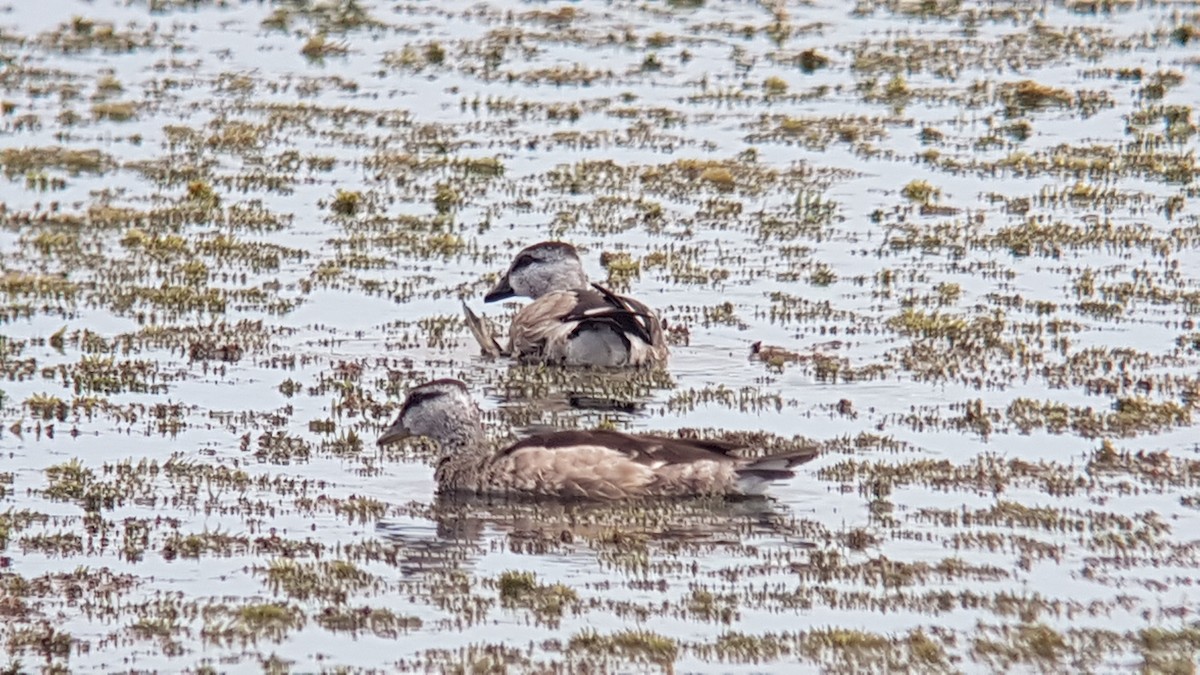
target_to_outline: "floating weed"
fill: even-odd
[[[104,174],[116,164],[113,158],[99,150],[80,150],[57,146],[48,147],[6,148],[0,151],[0,166],[3,166],[6,177],[11,179],[15,176],[27,174],[31,171],[39,171],[53,168],[63,170],[72,175],[86,174]]]
[[[1184,24],[1175,28],[1171,33],[1171,39],[1182,46],[1185,46],[1200,37],[1200,27],[1188,24]]]
[[[384,55],[383,60],[384,65],[394,69],[407,70],[421,70],[431,67],[443,66],[447,57],[445,49],[437,40],[423,45],[406,44],[399,52],[390,52]]]
[[[647,37],[645,43],[648,48],[655,49],[661,49],[674,45],[675,39],[672,35],[658,31]]]
[[[260,25],[265,29],[286,32],[288,31],[292,20],[294,10],[286,7],[277,7],[267,17],[262,20]]]
[[[764,92],[769,96],[781,96],[787,93],[788,89],[788,84],[785,80],[777,76],[773,76],[766,79],[763,84]]]
[[[718,405],[725,408],[747,412],[781,411],[785,404],[783,400],[778,394],[765,392],[748,386],[735,389],[720,385],[713,387],[675,391],[667,402],[667,409],[678,413],[689,412],[703,406]]]
[[[721,167],[708,167],[703,170],[699,177],[700,180],[710,183],[720,189],[727,190],[733,190],[736,184],[733,174],[729,169]]]
[[[283,431],[278,432],[267,432],[258,436],[253,455],[258,461],[276,464],[289,464],[293,462],[307,461],[312,455],[312,444],[309,440],[295,436]]]
[[[1004,641],[987,638],[976,638],[971,649],[972,656],[988,663],[998,666],[1010,667],[1017,664],[1038,664],[1044,667],[1057,663],[1073,652],[1063,634],[1043,624],[1020,625],[1014,629],[1004,628],[999,637]]]
[[[637,662],[646,662],[667,668],[678,658],[679,646],[675,641],[650,631],[638,630],[628,630],[604,635],[589,629],[572,635],[567,646],[568,651],[604,656]]]
[[[964,317],[936,312],[925,312],[908,308],[898,315],[889,320],[889,324],[901,334],[918,336],[924,338],[937,338],[954,340],[964,338],[970,330],[970,322]]]
[[[608,273],[608,284],[616,288],[627,288],[630,282],[641,274],[641,264],[629,254],[624,252],[612,253],[606,251],[601,254],[600,261]]]
[[[38,42],[50,49],[66,53],[70,53],[97,49],[107,52],[128,52],[150,46],[156,38],[162,39],[155,31],[148,28],[142,31],[128,30],[118,30],[112,22],[98,20],[76,15],[68,22],[60,25],[53,30],[38,36]]]
[[[348,46],[344,43],[331,41],[324,33],[318,33],[309,37],[301,49],[301,54],[310,60],[320,60],[326,57],[344,55],[349,52]]]
[[[201,180],[193,180],[188,182],[186,197],[188,201],[197,205],[203,209],[209,210],[218,208],[220,205],[220,198],[209,183]]]
[[[303,627],[306,622],[304,612],[297,606],[269,603],[247,604],[237,608],[226,608],[219,614],[215,611],[209,613],[217,615],[207,622],[199,635],[206,642],[216,644],[248,644],[263,639],[279,642],[290,632]]]
[[[49,516],[27,510],[15,511],[11,508],[0,514],[0,550],[6,549],[11,536],[36,525],[45,525],[49,520]],[[11,480],[6,482],[0,482],[0,486],[7,492],[10,488],[5,486],[11,484]]]
[[[327,630],[335,632],[345,632],[355,635],[362,633],[369,633],[382,638],[395,639],[400,636],[422,628],[424,622],[416,617],[400,615],[385,608],[364,607],[355,608],[341,607],[325,607],[315,617],[316,623]]]
[[[828,265],[818,264],[810,276],[809,281],[816,286],[828,286],[837,281],[837,274]]]
[[[1018,110],[1033,110],[1049,107],[1069,107],[1074,101],[1073,95],[1065,90],[1043,85],[1031,80],[1023,80],[1018,82],[1005,84],[1000,87],[999,93],[1009,106]]]
[[[921,180],[914,180],[907,183],[901,191],[901,195],[908,200],[920,204],[927,204],[935,200],[941,195],[941,191],[927,181]]]
[[[945,643],[937,641],[918,629],[899,635],[888,635],[835,628],[829,628],[795,633],[770,633],[755,635],[738,632],[729,632],[721,635],[714,644],[689,645],[689,650],[701,656],[714,655],[726,660],[739,663],[771,662],[785,657],[833,667],[869,669],[895,667],[917,663],[923,668],[935,672],[951,671]]]
[[[84,467],[78,459],[48,467],[45,471],[48,486],[40,492],[49,499],[75,501],[88,512],[111,509],[131,501],[153,501],[153,480],[158,472],[157,464],[143,459],[135,464],[127,460],[115,465],[107,465],[103,467],[104,476],[99,476],[91,469]]]
[[[569,607],[579,608],[579,598],[575,591],[561,584],[546,585],[538,584],[534,573],[509,571],[501,574],[495,581],[501,604],[504,608],[526,608],[539,620],[552,627],[557,626],[565,610]]]
[[[276,559],[266,568],[256,568],[255,572],[265,577],[266,582],[275,594],[283,594],[292,599],[303,600],[317,599],[329,603],[344,604],[351,595],[372,589],[383,589],[381,580],[350,562],[340,560],[308,563],[285,559]]]
[[[44,621],[35,626],[21,627],[13,629],[8,636],[7,645],[10,654],[22,654],[31,653],[39,656],[47,661],[68,658],[75,641],[70,633],[57,629],[48,622]]]
[[[433,203],[436,211],[440,214],[448,214],[457,206],[461,203],[462,199],[459,193],[447,183],[439,183],[436,188]]]
[[[815,49],[810,48],[802,51],[795,57],[794,61],[801,69],[805,73],[812,73],[819,69],[826,67],[830,64],[830,58],[824,54]]]
[[[1067,12],[1129,15],[1131,30],[998,5],[964,10],[960,2],[870,3],[817,24],[779,6],[750,21],[717,3],[648,3],[631,18],[575,5],[454,11],[432,4],[387,27],[356,0],[319,0],[222,15],[219,2],[151,0],[155,24],[79,16],[37,35],[6,27],[4,130],[28,140],[0,152],[11,194],[1,211],[0,321],[12,322],[0,345],[9,466],[0,475],[0,547],[48,564],[46,575],[0,574],[1,633],[14,671],[79,669],[152,652],[165,668],[294,670],[303,628],[333,632],[318,659],[332,672],[362,661],[355,639],[402,639],[385,667],[405,671],[666,669],[678,658],[695,668],[953,672],[969,663],[996,670],[1192,671],[1196,648],[1181,598],[1196,554],[1183,523],[1196,509],[1200,469],[1186,446],[1198,407],[1194,195],[1196,126],[1188,68],[1195,21],[1122,2],[1068,2]],[[407,385],[444,374],[461,376],[486,395],[488,423],[519,435],[552,428],[668,429],[672,411],[735,409],[754,426],[834,424],[822,439],[708,429],[659,432],[745,443],[747,454],[820,449],[825,456],[797,474],[829,497],[814,511],[769,500],[693,505],[505,504],[376,492],[388,473],[426,472],[437,451],[425,443],[368,451]],[[585,373],[470,360],[460,317],[427,308],[483,290],[476,270],[497,270],[539,227],[597,252],[611,284],[636,283],[667,319],[680,368],[641,373]],[[175,592],[165,576],[135,598],[121,596],[133,582],[99,569],[53,572],[103,557],[137,572],[154,551],[160,565],[252,571],[270,600]],[[281,31],[266,42],[362,61],[357,75],[263,69],[262,46],[235,40],[216,52],[196,42],[218,25],[256,41],[254,26]],[[316,318],[342,295],[359,298],[344,310],[399,303],[376,329],[297,321],[294,309],[311,300]],[[497,619],[546,632],[532,649],[492,635],[457,649],[403,646],[427,633],[471,638]],[[849,615],[857,625],[766,633],[759,616]],[[1039,582],[1045,571],[1073,564],[1097,594],[1085,601]],[[920,627],[890,634],[861,628],[882,612],[919,618]],[[872,31],[881,13],[939,30]],[[529,564],[517,572],[485,568],[502,549]],[[680,623],[682,640],[638,631],[664,618]],[[138,448],[187,446],[167,461],[143,463]],[[570,587],[545,582],[547,558],[569,566]],[[91,455],[116,440],[136,456],[118,462]],[[1107,108],[1126,125],[1071,125]],[[560,621],[591,623],[603,613],[604,631],[559,631]],[[981,454],[946,452],[961,441],[997,447]],[[862,380],[904,389],[905,397],[880,396]],[[883,166],[919,168],[890,186]],[[1080,627],[1123,616],[1122,632]],[[131,51],[147,70],[101,55]],[[968,180],[988,190],[936,190]],[[1117,343],[1157,335],[1159,347]],[[427,90],[442,102],[408,107]],[[349,473],[354,490],[327,481]],[[270,404],[242,406],[257,391]]]
[[[144,617],[131,624],[128,630],[139,638],[153,640],[157,640],[165,654],[178,656],[183,651],[180,643],[174,639],[186,634],[185,629],[173,620],[165,617],[157,617],[153,620],[148,617]]]
[[[1051,433],[1063,433],[1069,431],[1085,438],[1095,438],[1111,435],[1130,437],[1149,432],[1157,432],[1177,426],[1189,426],[1192,422],[1192,414],[1190,409],[1174,401],[1154,402],[1142,397],[1117,399],[1112,411],[1098,411],[1091,408],[1071,406],[1051,401],[1039,401],[1022,398],[1015,399],[1007,408],[1005,415],[1012,425],[1023,433],[1029,433],[1037,429],[1044,429]]]
[[[881,95],[881,99],[895,106],[902,106],[911,97],[912,92],[905,78],[901,74],[896,74],[887,82]]]
[[[55,420],[66,421],[70,406],[62,399],[53,395],[43,393],[32,395],[23,402],[23,406],[28,409],[35,418],[47,421]]]
[[[333,507],[335,513],[349,517],[350,522],[363,523],[377,521],[387,513],[388,507],[386,503],[370,497],[351,496],[347,500],[334,502]]]
[[[738,618],[736,597],[729,595],[716,595],[709,591],[701,589],[693,589],[687,603],[688,610],[691,615],[703,621],[711,621],[724,624],[730,624]]]
[[[93,104],[92,109],[92,115],[98,119],[120,122],[130,121],[135,118],[137,113],[137,104],[133,102],[124,102],[106,101]]]
[[[330,209],[336,214],[344,216],[351,216],[356,215],[361,207],[363,200],[363,196],[361,192],[353,191],[347,191],[339,189],[330,205]]]
[[[1134,639],[1142,655],[1144,667],[1160,672],[1188,672],[1194,665],[1194,658],[1200,650],[1200,630],[1192,626],[1173,629],[1155,627],[1145,628],[1138,631]]]

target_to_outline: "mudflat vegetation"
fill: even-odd
[[[0,2],[0,672],[374,672],[633,671],[1196,672],[1200,635],[1196,606],[1200,545],[1200,242],[1196,102],[1200,100],[1200,5],[1159,1],[503,2],[147,0]],[[435,377],[461,377],[477,393],[496,438],[552,428],[598,427],[744,440],[765,452],[814,447],[823,454],[763,500],[523,504],[435,497],[429,443],[375,447],[410,386]],[[462,319],[462,301],[502,325],[519,304],[481,301],[519,248],[549,238],[575,243],[592,278],[660,310],[673,350],[667,367],[622,373],[555,369],[481,357]]]

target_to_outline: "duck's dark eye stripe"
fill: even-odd
[[[511,267],[510,272],[514,272],[535,263],[535,259],[532,255],[526,254],[522,254],[516,258]]]
[[[444,395],[444,392],[434,391],[418,391],[409,394],[406,401],[401,410],[401,414],[413,407],[427,401],[438,398]]]

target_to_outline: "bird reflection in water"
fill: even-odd
[[[522,435],[566,428],[590,428],[602,423],[609,424],[625,422],[644,416],[646,407],[653,399],[656,391],[669,391],[674,385],[666,371],[645,369],[563,368],[553,369],[537,366],[515,365],[506,369],[501,377],[489,386],[490,397],[497,405],[494,415],[500,423],[513,429]]]
[[[734,499],[709,497],[674,500],[653,499],[616,503],[538,499],[506,499],[450,494],[437,496],[432,504],[411,504],[412,516],[380,521],[375,529],[380,538],[402,549],[400,568],[408,575],[470,566],[487,553],[502,550],[527,555],[588,556],[610,553],[615,548],[655,548],[670,552],[685,546],[691,554],[698,555],[752,545],[778,544],[796,548],[811,548],[809,523],[768,497]]]

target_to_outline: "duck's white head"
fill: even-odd
[[[377,442],[381,446],[409,437],[428,437],[442,444],[471,441],[481,434],[481,412],[472,397],[466,384],[456,379],[437,379],[410,389],[395,421],[380,437]]]
[[[529,246],[519,252],[500,281],[484,296],[485,303],[518,296],[535,299],[553,291],[583,288],[588,286],[588,279],[576,250],[572,245],[562,242],[546,241]]]

